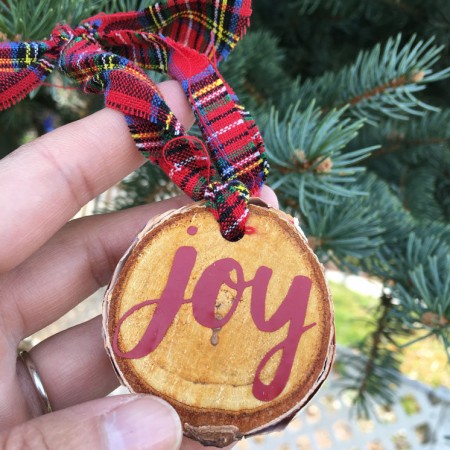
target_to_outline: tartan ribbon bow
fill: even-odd
[[[19,101],[42,83],[55,67],[67,76],[79,83],[86,93],[104,94],[106,107],[123,112],[133,138],[139,150],[154,163],[159,165],[182,190],[196,201],[206,199],[207,205],[219,223],[222,235],[228,240],[235,241],[244,236],[250,196],[257,195],[268,173],[268,166],[264,153],[264,146],[259,130],[249,113],[240,105],[237,97],[218,71],[217,64],[226,57],[246,31],[251,13],[251,0],[169,0],[163,4],[156,4],[141,11],[106,15],[99,14],[84,21],[75,30],[66,25],[57,26],[49,39],[39,42],[0,42],[0,111]],[[193,109],[205,142],[187,135],[182,125],[172,112],[145,70],[164,72],[181,83]]]

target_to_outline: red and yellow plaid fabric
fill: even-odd
[[[217,64],[226,57],[245,33],[251,14],[251,0],[169,0],[163,4],[157,4],[142,11],[107,15],[100,14],[90,18],[74,29],[65,25],[56,27],[50,38],[41,42],[0,42],[0,110],[10,107],[40,85],[55,67],[80,84],[86,93],[104,94],[106,106],[122,112],[138,148],[154,163],[159,164],[175,183],[194,200],[206,199],[209,207],[219,222],[222,234],[228,240],[239,240],[245,233],[249,197],[258,194],[268,172],[263,142],[257,126],[218,71]],[[146,69],[163,72],[180,81],[198,120],[205,144],[186,135],[182,125],[176,118],[147,74]]]

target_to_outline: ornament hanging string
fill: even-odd
[[[248,198],[257,195],[268,173],[268,166],[264,153],[264,145],[259,131],[253,119],[240,103],[236,95],[218,71],[218,64],[225,59],[246,32],[251,14],[251,0],[232,0],[225,2],[218,0],[169,0],[137,12],[110,14],[99,14],[84,21],[75,30],[66,25],[57,26],[48,40],[37,42],[0,42],[0,110],[8,108],[28,95],[31,91],[44,83],[47,77],[55,68],[79,84],[86,93],[104,94],[105,106],[122,112],[138,149],[152,162],[159,165],[184,192],[196,201],[205,199],[208,207],[219,223],[222,235],[228,240],[235,241],[244,236],[248,212]],[[148,70],[163,72],[180,82],[196,116],[204,143],[189,136],[168,106],[154,83],[147,74]]]

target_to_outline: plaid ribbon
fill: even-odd
[[[264,144],[256,124],[217,69],[218,63],[226,57],[245,33],[251,14],[251,0],[169,0],[137,12],[96,15],[84,21],[75,30],[66,25],[57,26],[49,39],[41,42],[0,42],[0,110],[7,108],[22,99],[42,83],[55,67],[67,76],[79,83],[86,93],[104,94],[106,106],[124,113],[129,128],[139,150],[154,163],[159,165],[182,190],[196,201],[206,199],[208,207],[219,222],[222,235],[232,242],[244,236],[250,196],[257,195],[268,173],[268,165],[264,155]],[[165,102],[156,86],[148,76],[146,70],[168,73],[171,78],[180,81],[193,109],[205,142],[187,135],[183,127]]]

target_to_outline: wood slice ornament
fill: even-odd
[[[184,434],[206,445],[223,447],[243,437],[284,427],[313,396],[329,373],[335,350],[333,310],[323,268],[309,247],[306,239],[291,217],[270,207],[251,204],[247,228],[250,232],[237,242],[226,241],[221,235],[218,224],[204,204],[195,204],[163,215],[150,221],[120,262],[105,296],[104,307],[104,332],[106,348],[120,379],[132,392],[149,393],[165,399],[177,410],[183,425]]]

